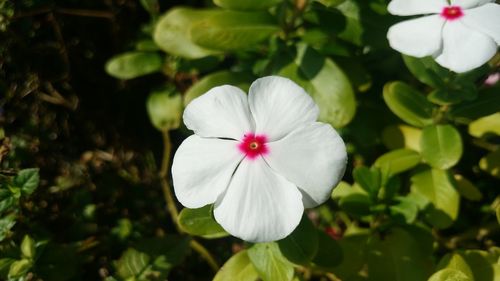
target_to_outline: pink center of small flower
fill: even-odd
[[[258,156],[264,154],[264,155],[269,152],[266,144],[267,142],[267,137],[264,135],[256,135],[253,133],[245,134],[243,139],[238,145],[238,149],[250,159],[254,159]]]
[[[447,20],[451,20],[449,21],[455,20],[461,18],[464,14],[462,8],[459,6],[448,6],[442,9],[441,16]]]

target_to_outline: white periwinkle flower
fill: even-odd
[[[426,16],[401,22],[391,27],[388,32],[388,37],[391,47],[404,54],[417,57],[433,56],[440,65],[459,73],[469,71],[482,65],[494,56],[500,43],[500,5],[493,3],[489,0],[450,0],[449,4],[447,0],[392,0],[389,4],[388,9],[391,14],[403,16],[410,16],[424,14],[431,14]]]
[[[300,87],[289,79],[275,76],[259,78],[251,85],[248,96],[239,88],[227,85],[216,87],[191,102],[184,111],[184,122],[195,134],[189,137],[180,145],[173,160],[172,173],[175,193],[179,201],[188,208],[197,208],[214,203],[214,218],[229,233],[246,241],[259,242],[279,240],[289,235],[298,225],[305,208],[314,207],[326,201],[330,196],[332,188],[337,185],[344,173],[347,157],[345,145],[342,139],[330,125],[316,122],[320,110],[310,96]]]

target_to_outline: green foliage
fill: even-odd
[[[205,238],[218,238],[228,236],[228,235],[221,226],[217,223],[213,217],[212,208],[211,204],[206,206],[198,209],[188,209],[186,208],[181,211],[178,218],[180,226],[182,227],[184,231],[192,235],[201,236]]]
[[[354,281],[496,281],[500,280],[498,237],[500,226],[500,146],[499,83],[491,82],[498,71],[498,56],[482,67],[460,75],[439,66],[432,57],[418,58],[401,55],[388,47],[385,32],[398,19],[387,12],[388,0],[247,0],[169,1],[147,0],[97,1],[0,0],[0,93],[0,260],[0,280],[13,281],[43,280],[58,281],[104,280],[109,281],[201,280],[230,281],[333,280]],[[169,193],[171,160],[180,143],[191,134],[182,124],[182,111],[191,101],[216,86],[234,85],[246,92],[256,78],[276,74],[293,80],[308,92],[320,108],[319,120],[335,127],[346,144],[349,159],[345,175],[325,204],[306,211],[297,229],[280,241],[252,244],[231,237],[214,219],[213,206],[177,211],[175,197]],[[161,148],[158,130],[168,142]]]
[[[123,79],[131,79],[156,72],[160,71],[163,63],[162,58],[159,54],[155,53],[143,52],[129,52],[121,54],[110,59],[106,65],[106,70],[108,74],[116,78]]]
[[[259,276],[263,281],[282,280],[292,280],[294,274],[294,270],[292,265],[282,254],[277,243],[272,242],[270,243],[261,243],[253,245],[248,251],[248,256]]]
[[[232,256],[221,268],[214,277],[213,281],[253,281],[258,280],[259,276],[254,266],[249,259],[247,250],[244,250]]]
[[[183,109],[182,96],[168,89],[162,89],[164,90],[153,91],[149,96],[146,103],[146,106],[151,122],[155,128],[161,131],[167,131],[175,129],[179,127],[181,122],[181,118]]]
[[[420,143],[422,158],[434,168],[443,169],[447,169],[455,165],[461,158],[463,151],[463,147],[461,137],[458,131],[452,125],[434,125],[423,128],[421,139]]]

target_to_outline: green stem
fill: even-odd
[[[171,150],[171,144],[169,132],[167,131],[162,132],[164,149],[162,162],[159,174],[162,189],[167,206],[167,209],[176,228],[178,233],[185,233],[180,226],[178,220],[179,213],[172,193],[172,189],[169,183],[168,170],[170,166]],[[202,257],[215,272],[219,271],[219,266],[212,255],[203,245],[196,241],[197,240],[192,239],[190,243],[190,247]]]

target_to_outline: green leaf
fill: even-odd
[[[483,90],[479,93],[478,98],[473,101],[461,103],[457,105],[452,107],[449,113],[457,120],[463,122],[469,122],[484,116],[490,115],[498,112],[498,104],[500,104],[500,95],[497,94],[500,90],[500,86],[495,87],[487,88]]]
[[[157,53],[149,52],[140,52],[129,52],[120,54],[110,59],[106,64],[105,68],[107,73],[112,76],[119,79],[131,79],[135,78],[156,72],[161,71],[163,64],[163,59],[161,55]]]
[[[406,224],[411,224],[416,220],[418,213],[418,206],[416,202],[411,198],[403,197],[399,197],[395,198],[399,203],[390,207],[389,209],[391,214],[394,218],[399,219],[403,222],[408,223]]]
[[[26,259],[22,259],[16,261],[11,264],[8,274],[8,278],[18,278],[24,276],[30,270],[32,266],[32,262],[30,260]]]
[[[303,87],[313,98],[318,105],[320,110],[319,121],[329,123],[336,128],[340,128],[348,124],[354,117],[356,110],[356,103],[354,93],[351,85],[347,77],[334,61],[319,54],[311,48],[301,43],[298,47],[297,55],[292,57],[292,61],[281,68],[277,70],[277,74],[290,78]]]
[[[479,250],[466,250],[464,251],[459,251],[459,252],[466,262],[472,272],[473,278],[474,281],[487,280],[496,281],[500,280],[500,265],[498,262],[499,257],[498,253]]]
[[[7,197],[0,201],[0,214],[18,205],[19,201],[18,198],[14,197],[11,193],[10,191],[6,190],[5,191],[10,194],[7,194],[11,197]]]
[[[276,5],[284,0],[214,0],[213,2],[218,6],[226,9],[235,10],[264,10]]]
[[[458,131],[451,125],[431,125],[423,129],[420,143],[422,158],[434,168],[447,169],[455,165],[460,159],[463,152],[462,140]]]
[[[159,0],[140,0],[140,2],[143,8],[149,13],[154,16],[155,14],[156,16],[159,12],[160,7],[158,1]]]
[[[228,233],[217,223],[213,217],[212,210],[212,205],[208,205],[201,208],[195,209],[191,209],[185,208],[180,212],[178,220],[180,225],[184,231],[192,235],[201,236],[205,238],[218,238],[228,236]]]
[[[139,275],[143,270],[145,270],[151,258],[150,256],[144,253],[138,251],[132,248],[130,248],[125,251],[117,262],[116,266],[117,268],[117,273],[121,278],[125,279]]]
[[[445,269],[440,270],[432,275],[428,280],[429,281],[473,281],[475,280],[470,278],[462,272],[454,269],[448,268],[447,268]]]
[[[31,169],[27,169],[21,170],[13,180],[13,185],[19,188],[20,188],[23,193],[28,195],[32,194],[37,187],[38,187],[40,178],[39,175],[39,169],[37,168],[29,168]]]
[[[369,168],[362,166],[354,169],[353,176],[356,182],[369,194],[373,197],[377,197],[378,192],[381,186],[381,174],[379,168]]]
[[[382,178],[382,183],[385,184],[389,178],[397,174],[401,173],[410,169],[414,167],[419,164],[421,159],[420,155],[416,152],[412,150],[406,149],[397,149],[384,154],[375,160],[374,166],[379,168],[381,172]]]
[[[166,132],[170,130],[177,129],[180,125],[183,108],[182,98],[181,95],[168,89],[162,89],[164,90],[153,91],[149,96],[147,100],[146,105],[149,117],[154,127],[159,130]]]
[[[192,24],[190,31],[190,35],[194,43],[200,46],[211,49],[227,51],[238,51],[252,48],[259,43],[267,39],[272,35],[278,32],[279,29],[275,22],[274,18],[268,14],[263,12],[241,12],[226,10],[217,10],[205,15],[201,15],[201,18]]]
[[[439,270],[447,268],[452,269],[459,271],[463,273],[469,278],[472,280],[474,280],[473,274],[471,269],[465,260],[460,254],[456,253],[452,253],[447,255],[442,258],[437,266],[438,271]]]
[[[355,234],[353,235],[345,236],[341,239],[338,242],[342,250],[343,256],[341,263],[332,268],[332,272],[343,280],[350,280],[359,273],[362,269],[365,262],[366,245],[370,235],[362,234]]]
[[[456,184],[457,189],[460,194],[460,195],[469,200],[474,201],[478,201],[482,199],[482,194],[480,190],[471,182],[469,180],[458,174],[455,174],[454,177]]]
[[[385,101],[391,111],[404,121],[411,125],[418,127],[423,127],[433,123],[432,117],[433,105],[418,91],[403,82],[393,82],[385,84],[383,95]]]
[[[410,149],[419,152],[420,150],[420,146],[421,130],[410,126],[404,125],[398,125],[396,126],[390,126],[386,127],[382,133],[382,141],[386,147],[392,150],[403,148]]]
[[[282,254],[279,249],[277,243],[272,242],[270,243],[258,243],[251,247],[248,251],[248,255],[251,261],[259,275],[263,281],[270,281],[281,280],[286,281],[292,279],[294,272],[293,266]]]
[[[353,193],[348,195],[341,198],[339,202],[340,208],[350,214],[358,216],[364,216],[370,214],[370,207],[372,204],[370,197],[366,194],[357,193]]]
[[[259,277],[259,276],[252,263],[251,263],[246,250],[244,250],[232,256],[221,268],[214,277],[213,281],[256,281]]]
[[[403,59],[406,65],[412,74],[421,82],[435,88],[444,86],[445,82],[443,80],[450,75],[450,71],[438,65],[432,57],[419,58],[403,55]]]
[[[15,222],[16,217],[12,214],[9,215],[5,216],[4,216],[0,218],[0,242],[4,240],[6,236],[10,233],[11,228],[16,224],[16,220]]]
[[[487,172],[493,176],[497,178],[500,178],[500,149],[497,149],[496,151],[488,153],[488,154],[480,159],[479,164],[480,169]]]
[[[177,7],[170,10],[164,15],[158,21],[153,34],[153,38],[155,42],[161,49],[170,54],[183,57],[190,59],[195,59],[205,57],[217,53],[217,51],[205,48],[193,43],[190,32],[193,25],[198,21],[206,17],[214,12],[213,10],[198,10],[187,8],[181,8]]]
[[[371,280],[411,281],[420,281],[425,280],[429,276],[432,269],[432,263],[427,255],[422,251],[422,247],[410,233],[400,228],[393,228],[389,234],[382,237],[375,236],[369,241],[367,255],[368,275]]]
[[[474,121],[469,124],[469,134],[475,137],[480,138],[489,133],[496,134],[494,135],[500,136],[500,113],[494,113],[496,114],[489,115],[478,119]]]
[[[317,230],[319,239],[318,250],[312,261],[315,266],[322,268],[326,270],[332,270],[336,266],[337,266],[342,262],[343,258],[343,252],[338,242],[331,237],[323,231]]]
[[[200,96],[208,91],[214,87],[224,85],[230,85],[238,87],[244,91],[248,91],[251,81],[253,81],[253,77],[249,74],[226,71],[221,71],[212,73],[204,77],[197,82],[191,87],[187,90],[184,96],[184,105],[188,105],[192,100]]]
[[[24,258],[30,259],[34,259],[36,251],[35,248],[35,242],[29,235],[25,235],[22,241],[20,248],[21,248],[21,252]]]
[[[317,230],[309,219],[304,214],[298,227],[288,236],[282,240],[278,241],[279,248],[284,257],[285,257],[291,262],[296,264],[307,265],[316,254],[318,250],[318,237]]]
[[[460,198],[458,192],[455,190],[453,182],[449,175],[446,171],[435,169],[426,169],[412,176],[411,181],[412,182],[411,191],[424,196],[427,200],[433,204],[435,209],[439,213],[434,213],[434,215],[442,214],[450,222],[439,225],[439,227],[444,228],[457,218],[459,209]]]
[[[11,258],[0,258],[0,277],[7,277],[8,273],[9,270],[12,263],[16,261],[15,259]]]

